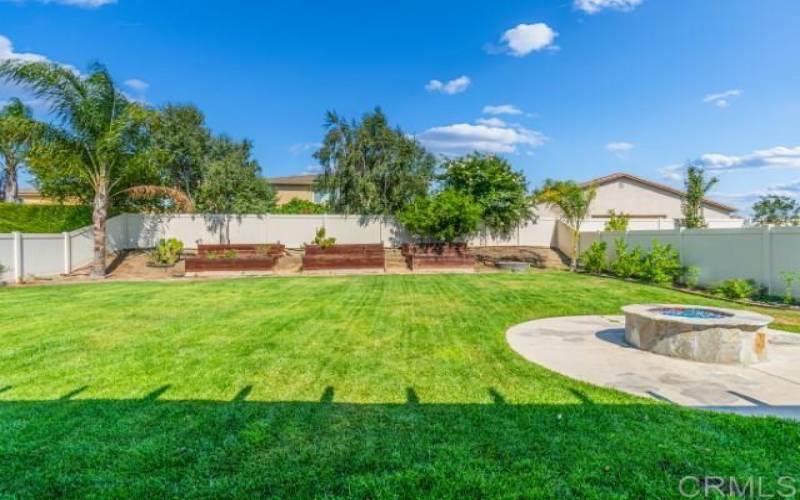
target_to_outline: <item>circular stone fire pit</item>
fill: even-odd
[[[530,263],[518,261],[496,261],[496,267],[503,270],[508,270],[512,272],[523,272],[531,268]]]
[[[640,349],[663,355],[708,363],[749,364],[764,361],[767,357],[766,327],[773,321],[771,317],[750,312],[709,307],[662,304],[645,304],[622,307],[626,317],[625,338],[627,342]]]

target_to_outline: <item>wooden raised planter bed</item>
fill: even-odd
[[[303,257],[303,270],[328,270],[351,269],[368,269],[383,270],[385,266],[385,257],[383,244],[338,244],[324,249],[316,245],[309,245],[305,247],[305,253]]]
[[[198,256],[186,258],[186,272],[221,271],[269,271],[273,269],[277,261],[285,252],[285,246],[280,244],[263,245],[247,244],[215,245],[200,244],[198,248]]]
[[[475,257],[467,253],[467,249],[465,244],[428,244],[424,245],[404,244],[401,249],[408,266],[411,270],[444,269],[474,270],[476,262]]]

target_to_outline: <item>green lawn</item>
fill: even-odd
[[[540,272],[523,275],[502,274],[419,276],[307,277],[168,283],[120,283],[0,289],[0,495],[85,497],[246,496],[265,494],[281,496],[434,497],[521,496],[676,497],[682,476],[762,477],[764,491],[775,491],[779,476],[795,476],[800,487],[800,424],[691,411],[576,382],[527,362],[508,348],[503,332],[513,324],[540,317],[618,312],[621,305],[634,302],[710,302],[663,289],[560,272]],[[778,319],[784,328],[798,330],[798,317],[784,313]]]

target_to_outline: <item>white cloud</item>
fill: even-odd
[[[504,45],[500,49],[490,46],[487,50],[490,52],[505,52],[516,57],[522,57],[534,52],[546,49],[554,50],[558,48],[554,44],[555,38],[559,35],[545,23],[536,23],[534,24],[521,24],[506,31],[501,37],[501,41]]]
[[[719,93],[706,95],[703,99],[703,103],[711,103],[721,108],[727,108],[730,104],[730,99],[732,98],[741,96],[742,92],[740,89],[732,89]]]
[[[319,149],[322,145],[322,143],[316,142],[309,142],[305,143],[299,143],[293,144],[289,147],[289,151],[293,154],[298,154],[309,151]]]
[[[98,8],[106,5],[115,4],[118,0],[34,0],[39,3],[50,4],[58,4],[67,6],[71,6],[90,9],[94,8]],[[10,0],[13,1],[25,1],[23,0]]]
[[[620,11],[630,11],[632,10],[643,2],[643,0],[574,0],[573,7],[588,14],[594,14],[606,9],[612,9]]]
[[[789,169],[800,169],[800,146],[793,147],[777,146],[769,149],[756,150],[748,154],[739,156],[716,153],[703,154],[696,160],[696,164],[711,172],[718,173],[740,170],[774,168]],[[662,168],[661,172],[664,177],[674,180],[682,180],[684,172],[684,165],[674,164]]]
[[[530,149],[541,146],[547,139],[541,132],[525,128],[517,124],[502,124],[497,123],[489,124],[482,123],[476,124],[458,123],[450,125],[430,128],[417,136],[421,143],[433,151],[440,153],[448,154],[468,152],[476,150],[491,153],[516,153],[519,147]]]
[[[33,53],[23,53],[15,52],[11,40],[1,35],[0,36],[0,61],[9,60],[16,60],[28,62],[47,62],[48,60],[45,56]]]
[[[144,92],[150,87],[149,83],[139,79],[130,79],[123,82],[128,87],[132,89],[140,92]]]
[[[481,118],[475,121],[476,123],[487,126],[492,127],[504,127],[508,125],[505,121],[495,117],[491,118]]]
[[[502,105],[490,105],[484,106],[482,111],[484,114],[497,115],[519,115],[523,113],[520,109],[513,105],[509,104],[504,104]]]
[[[429,92],[438,92],[450,95],[458,94],[465,91],[472,83],[470,78],[465,75],[446,82],[443,82],[439,80],[431,80],[426,84],[425,89]]]
[[[303,170],[302,175],[317,175],[321,174],[324,170],[322,166],[315,164],[311,164],[313,165],[307,165],[305,169]]]
[[[633,149],[634,145],[629,142],[612,142],[605,146],[608,151],[614,153],[622,153],[627,152]]]
[[[794,147],[777,146],[772,148],[760,150],[756,150],[749,154],[740,156],[728,155],[717,153],[704,154],[699,159],[699,163],[704,167],[710,170],[719,170],[717,171],[748,169],[775,168],[781,168],[800,169],[800,146]]]

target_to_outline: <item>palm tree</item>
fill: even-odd
[[[0,111],[0,166],[3,179],[3,199],[8,202],[18,202],[18,171],[24,162],[34,136],[39,128],[37,123],[32,117],[31,109],[23,104],[21,100],[13,97]]]
[[[718,177],[713,177],[706,179],[704,169],[694,164],[690,163],[686,167],[686,177],[684,181],[686,192],[682,205],[682,209],[684,216],[684,224],[686,228],[690,229],[706,227],[706,223],[703,213],[703,202],[707,193],[718,181]]]
[[[51,112],[56,119],[47,129],[31,151],[31,156],[40,155],[41,163],[50,162],[48,167],[64,178],[75,179],[91,193],[93,210],[94,253],[90,276],[96,279],[104,277],[106,270],[106,223],[110,199],[143,178],[149,163],[147,148],[148,132],[153,112],[127,99],[117,87],[106,68],[98,64],[92,65],[88,75],[81,75],[71,69],[49,62],[27,62],[16,60],[8,60],[0,63],[0,79],[23,88],[49,104]]]
[[[594,186],[583,187],[572,181],[556,181],[548,179],[540,190],[534,196],[535,201],[559,209],[563,222],[569,226],[572,231],[572,246],[570,270],[575,271],[577,267],[578,252],[580,237],[580,229],[583,221],[588,218],[590,207],[596,196],[596,190]]]

